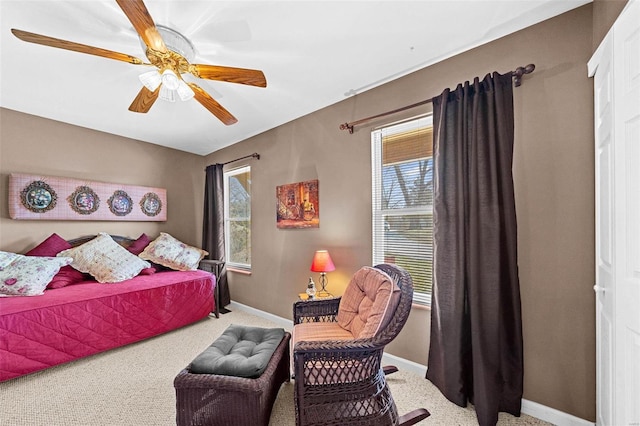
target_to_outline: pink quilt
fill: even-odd
[[[102,284],[90,281],[47,291],[41,296],[0,298],[0,382],[141,340],[181,327],[207,317],[213,308],[215,279],[212,274],[199,270],[185,272],[171,271],[139,276],[123,282],[114,284]]]

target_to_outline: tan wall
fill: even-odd
[[[428,110],[418,109],[357,129],[354,135],[338,129],[339,124],[407,105],[436,95],[458,83],[495,70],[503,72],[534,62],[536,69],[515,92],[516,144],[514,166],[519,232],[519,257],[525,345],[525,398],[592,421],[595,417],[595,391],[594,232],[593,90],[591,80],[587,78],[586,63],[592,52],[592,5],[591,4],[460,55],[291,122],[208,156],[207,163],[222,162],[257,151],[263,158],[252,161],[253,271],[251,276],[229,273],[233,300],[291,319],[291,304],[306,284],[313,251],[322,248],[329,249],[338,270],[329,274],[331,291],[340,295],[350,276],[361,266],[371,263],[371,202],[370,131],[372,127]],[[320,229],[305,230],[277,230],[275,223],[275,186],[310,179],[320,179]],[[414,309],[404,331],[388,349],[392,353],[426,365],[430,310]]]
[[[5,109],[0,109],[0,250],[22,252],[28,250],[54,232],[68,239],[99,232],[104,232],[136,238],[143,232],[153,237],[161,231],[167,232],[188,243],[199,244],[201,239],[204,182],[203,157],[29,115]],[[7,202],[8,177],[9,173],[29,173],[47,176],[58,176],[125,184],[162,187],[167,189],[167,222],[69,221],[37,221],[13,220],[9,218]]]
[[[627,4],[628,0],[594,0],[593,5],[593,40],[592,47],[594,51],[603,39],[626,4]]]

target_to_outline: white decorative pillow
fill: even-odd
[[[149,268],[151,265],[131,253],[112,239],[107,233],[100,233],[97,237],[77,247],[61,251],[57,256],[67,256],[73,258],[72,267],[84,273],[88,273],[94,277],[99,283],[114,283],[124,281],[138,275],[142,269]]]
[[[0,297],[11,296],[32,296],[42,294],[47,286],[62,267],[70,264],[73,259],[68,257],[46,257],[26,256],[13,253],[4,252],[0,252]],[[11,257],[11,262],[5,261]]]
[[[9,252],[0,251],[0,269],[4,268],[13,262],[14,259],[19,256],[18,254]]]
[[[150,243],[138,257],[179,271],[196,270],[200,261],[209,253],[204,250],[190,246],[180,241],[168,234],[161,232],[159,237]]]

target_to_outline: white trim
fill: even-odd
[[[522,413],[529,415],[558,426],[593,426],[596,424],[558,410],[523,398],[522,403]],[[231,301],[230,308],[244,311],[254,315],[271,321],[289,330],[292,328],[292,320],[287,319],[237,302]],[[388,363],[394,365],[400,369],[420,375],[424,377],[426,373],[427,367],[423,365],[391,354],[385,353],[383,357],[384,364]]]
[[[535,417],[558,426],[592,426],[596,424],[558,410],[529,400],[523,399],[522,402],[522,413]]]
[[[229,198],[230,194],[229,183],[229,179],[234,176],[241,174],[248,173],[250,180],[251,172],[251,166],[245,165],[225,171],[223,171],[224,219],[225,256],[227,268],[234,268],[241,271],[251,272],[251,264],[238,263],[231,261],[230,250],[231,245],[230,238],[231,234],[230,229],[230,224],[231,220],[230,215],[230,202]],[[250,182],[249,185],[249,202],[251,202],[251,193]],[[249,221],[251,221],[251,214],[249,217]],[[249,247],[251,244],[249,241]]]
[[[383,363],[393,365],[400,369],[414,373],[423,377],[425,377],[427,369],[426,366],[385,352],[383,355]]]
[[[273,322],[282,327],[286,329],[291,329],[293,325],[292,320],[281,317],[237,302],[231,301],[229,306],[230,310],[238,309],[268,320]]]
[[[605,49],[605,46],[611,37],[608,33],[607,36],[603,39],[598,47],[589,60],[587,64],[587,74],[589,78],[594,77],[599,64],[601,61],[603,53]]]

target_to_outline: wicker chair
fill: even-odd
[[[412,425],[431,415],[424,407],[402,416],[398,415],[397,409],[384,376],[398,370],[394,367],[382,367],[381,363],[384,347],[396,337],[406,322],[411,308],[413,289],[412,279],[404,269],[392,264],[383,264],[374,266],[388,275],[400,288],[400,299],[390,321],[371,338],[347,340],[303,341],[297,342],[293,350],[296,420],[296,425]],[[341,298],[295,302],[294,307],[294,324],[325,322],[336,322]]]

